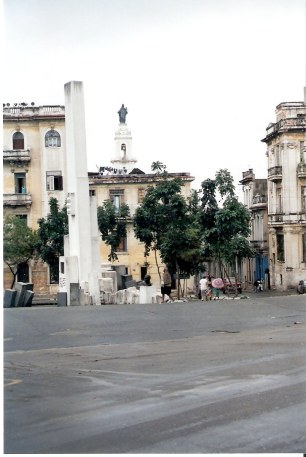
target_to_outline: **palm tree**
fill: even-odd
[[[152,163],[151,168],[152,171],[157,173],[158,174],[164,172],[165,172],[166,168],[166,164],[165,166],[162,162],[159,161],[157,161]]]

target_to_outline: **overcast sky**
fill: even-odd
[[[114,149],[114,133],[118,125],[118,110],[123,102],[128,108],[127,122],[132,132],[134,154],[138,159],[138,167],[149,173],[152,161],[161,160],[171,172],[190,172],[196,179],[194,187],[198,188],[202,180],[213,177],[219,168],[229,168],[237,184],[248,167],[253,169],[258,179],[267,176],[266,145],[261,142],[268,124],[275,121],[275,106],[283,101],[302,101],[305,82],[305,0],[4,0],[4,20],[5,56],[3,68],[4,103],[33,102],[37,104],[64,104],[64,83],[73,80],[84,81],[87,149],[89,171],[95,171],[97,166],[109,165]]]

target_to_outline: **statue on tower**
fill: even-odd
[[[125,108],[123,103],[119,111],[118,112],[119,116],[119,120],[120,124],[125,124],[126,122],[126,116],[128,113],[128,111],[126,107]]]

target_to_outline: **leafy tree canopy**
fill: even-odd
[[[196,261],[198,260],[201,249],[201,244],[200,227],[197,221],[197,213],[194,209],[194,198],[188,202],[183,196],[181,192],[183,182],[180,178],[170,179],[166,171],[161,180],[157,182],[155,186],[150,186],[147,191],[143,201],[139,208],[136,210],[133,222],[134,226],[135,236],[145,244],[145,255],[147,256],[150,250],[159,251],[163,263],[168,265],[169,269],[173,271],[179,272],[179,270],[189,273],[194,270]]]
[[[13,280],[11,286],[13,288],[18,272],[19,265],[26,263],[32,258],[35,257],[35,250],[37,239],[37,233],[26,225],[26,221],[14,215],[5,215],[3,223],[3,257],[4,261],[10,269],[13,276]]]
[[[110,247],[110,253],[108,257],[109,262],[110,261],[118,260],[117,251],[121,241],[127,234],[126,226],[130,213],[129,207],[127,204],[123,204],[117,209],[110,200],[108,200],[103,203],[103,205],[98,207],[97,213],[98,221],[98,226],[102,236],[102,240]]]
[[[37,250],[42,260],[48,264],[48,265],[57,264],[60,256],[64,255],[64,235],[67,235],[69,231],[68,226],[68,218],[66,205],[60,210],[57,198],[50,198],[49,203],[50,211],[46,218],[42,218],[38,220],[39,228],[37,232],[38,235]]]
[[[228,262],[232,262],[236,256],[241,257],[250,257],[254,254],[248,242],[247,238],[250,233],[250,215],[246,207],[238,201],[233,183],[233,179],[228,170],[222,169],[216,173],[215,180],[208,179],[202,182],[201,213],[200,217],[203,230],[204,253],[207,257],[211,257]]]

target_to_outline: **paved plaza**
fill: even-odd
[[[198,301],[148,305],[123,305],[80,307],[37,306],[30,308],[4,309],[4,453],[103,453],[304,453],[306,448],[306,296],[268,296],[253,294],[248,299],[205,302]]]

